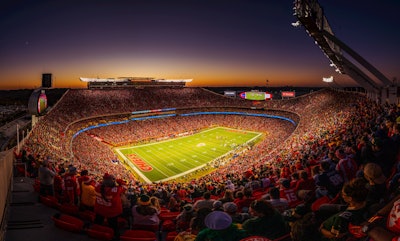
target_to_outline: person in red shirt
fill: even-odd
[[[286,179],[282,181],[280,192],[280,197],[288,200],[289,207],[292,208],[296,207],[299,204],[303,202],[297,197],[295,189],[290,187],[290,181],[287,179]]]
[[[252,189],[248,188],[245,188],[243,192],[244,195],[243,199],[237,201],[237,203],[236,203],[238,207],[239,212],[248,212],[250,205],[256,199],[253,195],[253,193]]]
[[[117,239],[119,238],[118,218],[122,213],[123,209],[121,196],[124,191],[122,186],[117,186],[115,180],[114,176],[107,173],[105,173],[103,177],[103,181],[95,186],[96,195],[96,199],[94,207],[94,211],[96,215],[94,223],[102,225],[106,218],[109,226],[114,229],[114,234]]]
[[[78,178],[76,176],[77,171],[76,167],[72,166],[71,165],[68,169],[68,174],[67,172],[64,176],[64,185],[66,202],[70,204],[77,205],[79,201],[78,202],[78,198],[80,195],[80,187],[78,182]]]
[[[306,193],[308,193],[310,191],[315,191],[316,188],[314,179],[309,177],[306,171],[301,171],[300,176],[300,180],[298,181],[295,189],[297,193],[297,196],[302,200],[304,200]]]

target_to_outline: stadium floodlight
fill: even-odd
[[[333,76],[329,76],[331,77],[323,77],[323,82],[330,83],[334,82],[333,81]]]
[[[290,24],[294,27],[299,27],[301,25],[299,21],[295,21],[297,22],[295,22]]]

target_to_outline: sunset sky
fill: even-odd
[[[295,28],[290,24],[298,20],[293,15],[293,0],[101,0],[19,0],[6,0],[0,2],[0,89],[36,88],[40,86],[42,73],[53,73],[53,87],[85,87],[78,77],[115,78],[125,76],[164,78],[193,78],[192,86],[265,86],[267,79],[270,86],[323,86],[322,77],[334,76],[336,83],[342,86],[357,86],[347,75],[339,75],[329,66],[330,62],[302,27]],[[319,0],[336,36],[361,55],[391,80],[396,77],[400,81],[400,31],[398,13],[400,0]]]

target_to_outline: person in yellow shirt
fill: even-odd
[[[82,211],[87,210],[93,211],[94,209],[95,202],[96,198],[95,186],[95,182],[92,178],[88,176],[84,176],[83,181],[82,179],[81,196],[81,200],[80,207]]]

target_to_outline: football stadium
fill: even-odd
[[[347,74],[359,84],[357,88],[335,88],[331,86],[301,93],[278,87],[274,94],[263,90],[248,90],[219,92],[209,88],[187,86],[191,79],[160,79],[133,77],[119,78],[79,78],[88,88],[68,88],[53,96],[52,88],[38,88],[30,94],[28,106],[29,117],[25,124],[16,120],[7,121],[2,128],[2,136],[16,125],[16,140],[5,145],[0,157],[2,221],[1,226],[1,240],[65,240],[178,241],[185,240],[208,241],[268,241],[368,240],[383,241],[400,240],[399,210],[400,142],[400,111],[397,87],[376,69],[334,36],[321,7],[316,1],[296,0],[294,6],[296,17],[323,52],[337,71]],[[343,49],[364,67],[363,71],[345,58],[337,48]],[[376,76],[377,81],[365,74],[366,69]]]

